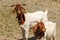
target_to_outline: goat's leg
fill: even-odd
[[[23,40],[25,40],[25,32],[24,28],[22,32],[23,38]]]
[[[54,40],[55,40],[54,36],[53,39]]]
[[[53,37],[53,40],[55,40],[56,32],[56,28],[54,32],[52,39]]]
[[[52,36],[52,40],[55,40],[55,36]]]
[[[23,40],[25,40],[25,29],[21,27],[20,27],[22,32]]]
[[[28,40],[29,28],[25,30],[25,34],[26,40]]]
[[[51,39],[54,40],[55,40],[56,34],[56,29],[55,29]]]

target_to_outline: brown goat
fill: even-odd
[[[34,36],[35,34],[36,39],[41,38],[44,36],[44,33],[46,29],[44,23],[42,22],[38,22],[33,28]]]
[[[15,7],[13,11],[14,14],[16,11],[17,17],[15,18],[19,18],[18,19],[19,26],[20,25],[24,24],[25,20],[25,16],[24,13],[26,13],[25,10],[21,5],[22,4],[18,4],[14,5],[11,5],[11,7],[15,6]]]

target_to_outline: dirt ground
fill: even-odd
[[[56,31],[57,35],[56,33],[56,39],[54,40],[60,40],[60,26],[59,28],[60,24],[60,20],[59,22],[60,18],[59,19],[60,16],[60,0],[0,0],[0,40],[20,40],[22,37],[22,33],[17,21],[16,16],[17,15],[12,13],[13,7],[10,6],[14,4],[20,3],[23,4],[21,3],[26,4],[25,6],[21,5],[26,9],[26,12],[33,12],[42,10],[43,11],[48,10],[48,19],[49,21],[53,21],[53,22],[57,23],[56,29],[57,33]],[[35,40],[34,37],[33,33],[32,28],[30,28],[29,33],[29,40]]]

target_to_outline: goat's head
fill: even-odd
[[[33,31],[36,37],[38,37],[38,35],[41,37],[45,36],[44,35],[44,33],[46,30],[45,26],[43,22],[39,22],[34,26]]]
[[[45,26],[43,22],[38,22],[33,28],[33,30],[35,33],[38,28],[40,32],[45,32],[46,29]]]
[[[20,5],[22,4],[17,4],[15,5],[11,5],[11,7],[15,6],[14,10],[13,11],[14,14],[16,12],[18,20],[19,25],[20,24],[24,22],[22,21],[25,21],[25,15],[24,17],[25,9]]]
[[[25,8],[23,8],[21,4],[17,4],[15,5],[11,5],[11,7],[12,7],[16,6],[15,7],[13,11],[13,13],[17,12],[15,13],[20,14],[25,13]]]
[[[43,22],[39,22],[37,25],[38,25],[40,32],[45,32],[46,29],[44,23]]]

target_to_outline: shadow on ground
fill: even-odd
[[[35,37],[30,37],[32,38],[28,38],[28,40],[36,40]],[[22,40],[24,39],[20,39],[18,40]]]

